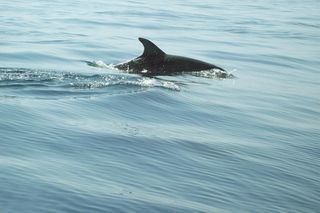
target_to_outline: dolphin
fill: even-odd
[[[144,45],[144,51],[142,55],[129,61],[115,65],[114,67],[120,70],[123,70],[132,73],[140,74],[144,76],[148,76],[169,75],[186,72],[202,71],[206,70],[210,70],[214,69],[219,71],[218,77],[223,78],[229,77],[228,73],[223,69],[213,64],[198,60],[186,57],[167,54],[154,44],[150,41],[144,38],[139,38],[139,41]]]

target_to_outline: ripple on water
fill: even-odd
[[[135,75],[129,75],[120,73],[118,74],[87,74],[71,72],[62,72],[54,70],[35,69],[17,68],[0,68],[0,86],[5,93],[5,97],[16,96],[20,96],[42,98],[52,98],[71,97],[99,95],[107,94],[110,95],[122,93],[129,93],[142,91],[146,89],[155,87],[169,90],[180,91],[180,86],[176,83],[164,80],[152,78],[148,78]]]

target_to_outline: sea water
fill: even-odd
[[[40,212],[300,212],[319,212],[320,206],[320,31],[320,2],[316,0],[298,1],[250,1],[194,0],[158,1],[124,0],[67,1],[63,0],[41,1],[1,0],[0,5],[0,213],[20,212],[29,213]],[[220,79],[209,73],[187,74],[149,78],[118,71],[109,66],[139,56],[144,49],[137,37],[150,39],[167,53],[199,59],[222,67],[236,77],[231,79]],[[92,61],[107,66],[90,67],[82,61]]]

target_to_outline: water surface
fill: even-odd
[[[247,212],[318,212],[320,208],[320,145],[320,98],[319,93],[320,43],[320,5],[318,1],[242,1],[238,3],[221,1],[163,1],[159,2],[129,1],[38,1],[0,1],[0,212]],[[114,64],[133,58],[141,54],[143,49],[137,37],[147,37],[168,53],[195,58],[216,64],[235,75],[235,79],[219,79],[209,73],[189,74],[148,78],[117,71],[109,67],[89,67],[83,60]]]

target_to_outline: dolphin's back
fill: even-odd
[[[215,65],[199,60],[181,56],[171,55],[166,55],[163,63],[165,64],[166,71],[169,72],[185,72],[198,71],[207,70],[215,68],[217,68]]]
[[[212,64],[199,60],[186,57],[167,54],[158,47],[155,44],[148,40],[143,38],[139,38],[139,41],[144,45],[144,51],[142,55],[128,62],[116,65],[115,67],[122,70],[126,70],[130,72],[137,73],[152,75],[165,75],[182,72],[202,71],[203,70],[218,69],[222,71],[225,70]]]

